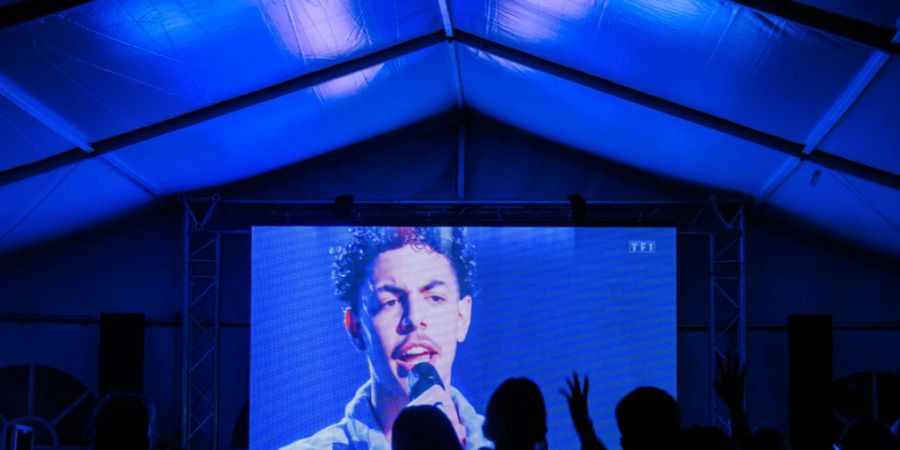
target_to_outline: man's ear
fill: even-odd
[[[366,345],[360,327],[360,320],[357,314],[349,307],[344,309],[344,322],[345,330],[356,348],[361,351],[365,351]]]
[[[468,295],[460,299],[458,306],[458,318],[456,336],[458,343],[464,342],[468,332],[471,322],[472,300],[471,296]]]

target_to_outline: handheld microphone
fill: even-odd
[[[440,376],[434,366],[426,362],[421,362],[412,367],[409,374],[410,400],[414,400],[432,387],[436,385],[441,387],[441,389],[446,389]]]

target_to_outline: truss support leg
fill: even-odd
[[[191,204],[185,200],[184,225],[184,285],[181,328],[182,373],[181,448],[185,450],[219,450],[219,418],[221,311],[221,233],[206,230],[205,225],[215,212],[215,203],[202,215],[193,210]]]
[[[730,433],[731,425],[726,408],[716,392],[714,384],[717,376],[716,359],[720,357],[736,357],[742,365],[746,362],[746,328],[745,237],[746,226],[744,205],[740,205],[730,219],[722,222],[728,224],[722,231],[709,232],[709,287],[710,293],[709,302],[709,373],[710,425],[721,427]]]

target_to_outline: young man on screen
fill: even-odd
[[[356,449],[389,450],[394,420],[406,406],[424,404],[437,405],[449,419],[465,449],[474,449],[491,446],[482,433],[483,418],[452,384],[452,366],[459,343],[465,340],[471,321],[474,264],[472,249],[466,238],[464,228],[365,227],[351,230],[351,242],[331,249],[334,260],[332,276],[337,297],[345,303],[344,324],[354,346],[366,355],[369,369],[369,380],[361,386],[346,408],[344,417],[337,423],[288,446],[282,450],[317,449]],[[411,368],[422,362],[432,364],[446,389],[435,385],[411,401],[409,379]]]

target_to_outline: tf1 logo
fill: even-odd
[[[656,242],[651,240],[652,241],[644,241],[632,240],[628,242],[629,253],[656,253]]]

